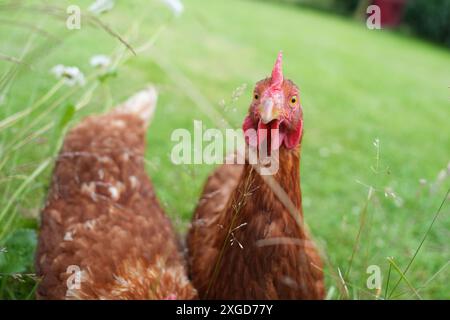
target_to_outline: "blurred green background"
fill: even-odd
[[[435,43],[415,37],[416,30],[405,21],[398,30],[370,30],[355,15],[355,7],[343,10],[332,5],[323,10],[290,1],[220,1],[184,0],[184,11],[178,17],[164,1],[117,1],[112,10],[96,17],[87,10],[93,1],[0,1],[0,299],[32,299],[37,281],[34,275],[33,260],[40,209],[44,202],[55,157],[65,132],[86,115],[104,112],[150,83],[155,83],[160,93],[157,112],[148,132],[147,167],[161,201],[180,232],[185,232],[205,179],[214,167],[205,165],[173,165],[170,160],[170,152],[175,143],[170,141],[171,132],[178,127],[193,130],[193,120],[202,120],[206,128],[221,127],[226,121],[236,128],[240,127],[251,98],[254,83],[269,75],[278,50],[284,50],[284,74],[300,86],[305,119],[301,171],[305,218],[317,242],[327,256],[326,270],[328,299],[383,299],[449,298],[449,200],[437,212],[450,187],[450,52],[444,42],[431,38]],[[87,79],[84,86],[62,86],[50,71],[57,64],[79,67]],[[382,269],[383,281],[381,291],[368,289],[366,268],[376,264]],[[82,11],[81,30],[68,30],[66,8],[71,4],[79,5]],[[115,63],[104,70],[94,69],[88,61],[97,54],[109,55]],[[118,40],[118,36],[138,52],[135,56]]]

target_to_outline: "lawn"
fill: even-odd
[[[377,292],[366,287],[367,267],[374,264],[381,268],[383,279],[380,298],[449,298],[449,259],[450,205],[448,200],[436,214],[450,187],[450,50],[388,30],[370,30],[357,21],[299,7],[264,1],[217,1],[185,0],[185,11],[177,18],[159,1],[119,1],[111,12],[99,17],[136,50],[145,42],[148,47],[134,55],[113,35],[101,27],[90,25],[83,15],[81,30],[68,30],[65,26],[65,10],[69,1],[48,1],[64,11],[42,8],[43,1],[28,1],[25,8],[14,9],[0,1],[0,298],[34,298],[33,259],[39,215],[49,183],[53,161],[65,131],[86,115],[104,112],[150,82],[156,84],[160,92],[157,112],[148,133],[147,168],[163,205],[181,233],[185,232],[205,179],[214,167],[205,165],[174,165],[170,160],[172,130],[179,128],[193,129],[193,120],[202,120],[205,127],[221,127],[225,120],[235,128],[239,128],[251,99],[253,84],[269,74],[278,49],[284,50],[284,75],[295,81],[301,88],[305,122],[301,169],[305,218],[328,261],[326,271],[328,298],[373,299]],[[87,76],[85,87],[61,87],[49,70],[57,64],[78,66]],[[99,81],[88,61],[96,53],[117,57],[118,66]],[[92,1],[71,1],[85,10]],[[391,293],[406,268],[399,286]],[[11,61],[11,57],[21,59],[23,63]]]

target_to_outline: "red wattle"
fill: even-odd
[[[287,133],[286,134],[284,138],[284,144],[288,149],[292,149],[296,147],[300,142],[300,140],[302,135],[303,123],[303,119],[300,119],[298,124],[295,130]]]

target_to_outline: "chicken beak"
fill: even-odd
[[[273,120],[278,119],[279,117],[279,109],[275,104],[273,98],[269,97],[262,101],[261,105],[260,106],[260,117],[263,124],[267,124]]]

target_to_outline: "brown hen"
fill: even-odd
[[[278,169],[272,176],[275,182],[283,188],[295,210],[289,211],[286,205],[263,178],[248,161],[245,165],[222,165],[208,178],[199,203],[196,209],[188,236],[189,263],[191,279],[201,298],[210,299],[324,299],[324,286],[321,260],[313,243],[299,221],[303,219],[300,182],[299,155],[303,124],[303,116],[299,98],[299,90],[294,83],[283,78],[280,52],[271,77],[257,83],[251,105],[243,126],[247,143],[254,149],[259,151],[263,150],[269,155],[279,155],[277,161]],[[252,137],[250,133],[253,129],[256,134]]]
[[[37,290],[37,297],[41,299],[190,299],[196,297],[196,293],[187,278],[179,243],[171,224],[158,202],[152,185],[144,169],[145,136],[148,123],[155,109],[157,95],[155,89],[150,88],[137,94],[112,112],[104,115],[88,117],[68,133],[54,169],[51,187],[42,216],[42,221],[36,260],[36,268],[41,281]]]

